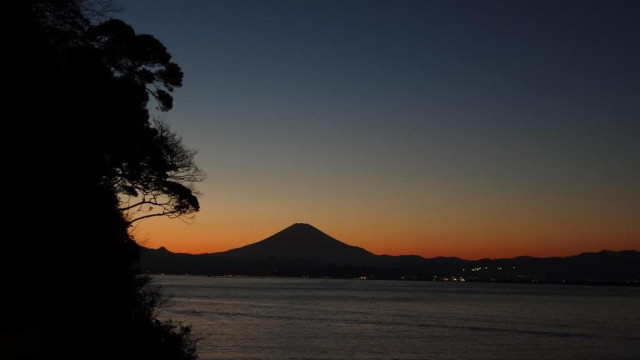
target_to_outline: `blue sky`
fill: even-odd
[[[151,221],[140,226],[140,238],[191,252],[220,250],[259,240],[295,221],[309,222],[345,241],[383,252],[473,256],[520,253],[567,253],[606,247],[637,248],[640,241],[640,84],[640,1],[120,1],[125,10],[117,15],[141,33],[151,33],[163,42],[185,72],[185,87],[176,91],[174,110],[164,116],[189,146],[199,149],[198,162],[210,177],[201,184],[203,211],[192,226]],[[181,244],[171,238],[185,233]]]

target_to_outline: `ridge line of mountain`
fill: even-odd
[[[585,281],[594,283],[613,282],[637,283],[640,278],[640,252],[634,250],[589,252],[563,257],[541,257],[521,256],[510,258],[467,260],[455,257],[441,257],[427,258],[417,255],[377,255],[357,246],[352,246],[335,239],[310,225],[297,223],[261,241],[223,252],[197,254],[175,253],[163,247],[154,250],[141,246],[141,268],[151,273],[187,273],[213,275],[235,274],[252,275],[335,277],[410,278],[422,279],[445,278],[496,281],[541,282]]]

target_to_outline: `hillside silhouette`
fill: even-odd
[[[158,309],[162,302],[159,292],[148,284],[150,279],[139,272],[138,261],[140,249],[129,233],[133,222],[152,216],[186,217],[200,209],[190,184],[200,178],[192,153],[166,125],[150,116],[149,107],[168,112],[173,103],[172,91],[182,86],[183,73],[163,44],[152,35],[138,33],[129,25],[113,17],[107,1],[60,0],[1,1],[0,21],[7,84],[5,133],[14,137],[15,153],[6,165],[20,175],[10,180],[10,203],[17,205],[9,222],[22,232],[3,250],[12,256],[11,261],[4,261],[6,304],[0,317],[0,359],[144,359],[189,360],[197,357],[189,328],[158,319]],[[163,210],[147,211],[155,199],[162,200]],[[143,213],[138,212],[140,202],[148,205]]]
[[[141,265],[145,270],[154,273],[224,275],[228,274],[251,275],[338,277],[344,278],[361,277],[387,279],[464,279],[468,281],[553,282],[637,284],[640,275],[640,253],[632,250],[619,252],[605,251],[562,257],[537,258],[525,256],[508,259],[494,259],[466,260],[454,257],[425,258],[417,255],[392,256],[374,254],[362,248],[349,245],[330,236],[310,225],[298,223],[294,224],[263,240],[246,246],[222,252],[197,255],[174,253],[163,247],[156,249],[141,248]]]

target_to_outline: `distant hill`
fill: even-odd
[[[197,255],[174,253],[163,247],[155,250],[141,247],[141,268],[151,273],[161,273],[219,275],[233,274],[243,275],[307,276],[316,277],[339,277],[343,278],[360,277],[387,279],[438,279],[476,281],[604,283],[637,283],[640,278],[640,252],[631,250],[618,252],[604,251],[567,257],[534,258],[525,256],[508,259],[485,259],[473,261],[447,257],[425,258],[413,255],[401,256],[376,255],[362,248],[349,245],[337,240],[308,224],[297,223],[261,241],[242,247],[223,252]]]

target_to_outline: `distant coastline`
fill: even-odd
[[[215,275],[196,274],[186,273],[164,273],[146,272],[147,275],[154,276],[189,276],[213,278],[249,278],[258,279],[262,278],[267,279],[271,278],[314,279],[368,281],[404,281],[431,282],[468,283],[485,283],[508,284],[530,284],[580,286],[605,286],[640,287],[640,279],[635,279],[620,281],[613,280],[607,281],[564,279],[550,279],[530,278],[522,277],[515,279],[493,278],[484,279],[482,278],[468,278],[463,280],[444,277],[430,278],[409,278],[403,277],[399,278],[389,277],[378,277],[365,275],[358,277],[332,277],[328,276],[288,275],[245,275],[237,274]]]
[[[156,249],[141,247],[141,269],[149,274],[192,274],[212,276],[262,276],[319,278],[403,280],[467,282],[537,283],[555,284],[614,285],[639,286],[640,281],[640,252],[634,250],[616,251],[605,250],[595,253],[585,253],[573,256],[537,258],[525,256],[503,259],[466,260],[453,257],[424,258],[416,255],[391,256],[374,254],[364,249],[346,244],[329,236],[309,224],[295,224],[261,241],[240,248],[218,253],[194,254],[174,253],[163,247]]]

